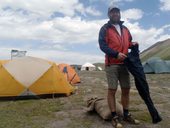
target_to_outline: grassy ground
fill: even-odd
[[[100,118],[97,113],[86,113],[86,101],[89,97],[96,96],[105,98],[107,91],[107,84],[105,76],[105,72],[99,71],[95,71],[89,72],[83,71],[85,72],[79,72],[80,77],[82,82],[77,86],[78,88],[76,92],[72,95],[68,97],[62,97],[51,99],[26,100],[8,101],[0,101],[0,128],[113,128],[109,121],[105,121]],[[154,102],[156,107],[160,113],[164,120],[161,123],[154,125],[151,123],[151,119],[146,107],[146,106],[139,96],[136,90],[133,81],[132,77],[132,87],[130,97],[131,95],[130,104],[130,110],[133,116],[140,120],[141,124],[137,126],[132,125],[124,123],[124,128],[170,128],[170,122],[169,124],[170,114],[170,105],[169,101],[170,97],[170,74],[150,74],[146,76],[150,86],[150,90],[151,96]],[[120,90],[118,90],[117,95],[117,99],[120,100],[120,95],[119,97]]]

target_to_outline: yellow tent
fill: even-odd
[[[0,60],[0,66],[3,64],[7,63],[7,62],[11,60]]]
[[[21,96],[34,96],[48,94],[61,94],[70,95],[74,90],[73,86],[68,83],[65,79],[63,74],[60,71],[56,65],[57,64],[39,58],[31,57],[23,57],[14,60],[6,61],[0,61],[0,97]]]

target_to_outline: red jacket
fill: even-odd
[[[100,48],[105,54],[105,63],[106,65],[119,64],[123,64],[123,61],[118,59],[117,58],[119,52],[126,54],[128,53],[128,49],[131,45],[132,36],[131,35],[128,29],[123,25],[121,24],[124,22],[120,22],[121,33],[121,37],[118,33],[115,27],[109,22],[103,26],[100,30],[99,35],[99,42]]]

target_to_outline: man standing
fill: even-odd
[[[140,122],[132,118],[131,114],[129,112],[129,100],[130,82],[130,78],[129,73],[123,62],[123,61],[127,56],[128,52],[128,48],[132,45],[136,44],[138,43],[132,43],[132,38],[128,28],[123,25],[123,21],[120,21],[121,16],[120,15],[120,9],[116,7],[110,7],[108,10],[108,15],[109,19],[108,23],[104,24],[101,28],[99,34],[99,44],[100,48],[105,54],[105,65],[106,75],[108,83],[108,97],[107,95],[108,104],[112,114],[112,125],[116,128],[122,128],[122,125],[119,118],[116,113],[116,108],[115,95],[117,90],[118,82],[120,83],[121,89],[121,101],[123,108],[123,120],[128,122],[130,123],[137,124]]]

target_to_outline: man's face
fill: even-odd
[[[110,20],[115,23],[119,23],[120,19],[120,12],[116,10],[112,10],[111,12],[110,10],[109,16]]]

